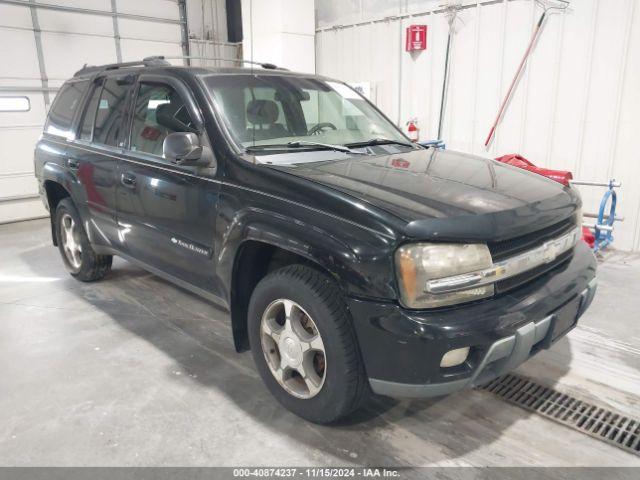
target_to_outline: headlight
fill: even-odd
[[[494,287],[492,283],[454,292],[434,293],[427,290],[427,283],[431,280],[445,278],[482,270],[493,267],[493,263],[488,247],[482,244],[441,244],[421,243],[407,245],[399,248],[396,253],[396,268],[401,297],[401,303],[406,307],[415,309],[441,307],[484,298],[494,295]]]

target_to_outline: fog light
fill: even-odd
[[[443,368],[453,367],[464,363],[467,358],[469,354],[470,349],[471,348],[467,347],[451,350],[445,354],[442,358],[440,365]]]

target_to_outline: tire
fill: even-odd
[[[55,212],[55,229],[58,246],[66,268],[71,275],[80,281],[89,282],[101,279],[110,271],[112,264],[112,255],[97,255],[91,246],[75,206],[70,198],[60,200]]]
[[[285,407],[300,417],[315,423],[325,424],[333,422],[350,414],[360,407],[369,389],[349,311],[341,291],[331,278],[311,268],[301,265],[291,265],[272,272],[260,281],[252,293],[248,311],[248,327],[251,350],[259,374],[273,396]],[[296,335],[300,338],[299,351],[292,339]],[[295,370],[289,365],[282,367],[283,362],[297,365]],[[290,315],[290,322],[285,313],[288,305]]]

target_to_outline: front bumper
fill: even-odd
[[[548,348],[576,325],[577,320],[591,304],[597,287],[595,257],[582,241],[567,262],[513,292],[473,304],[429,312],[405,310],[396,305],[352,299],[350,305],[366,370],[372,390],[378,394],[396,397],[427,397],[445,395],[464,388],[483,384],[502,374],[512,370],[542,349]],[[471,346],[471,352],[465,364],[449,368],[440,368],[440,362],[446,351]]]

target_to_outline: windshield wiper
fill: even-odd
[[[317,149],[333,150],[345,153],[368,155],[367,153],[354,150],[346,146],[322,143],[320,142],[296,141],[292,142],[289,142],[285,144],[270,144],[254,145],[246,147],[246,151],[259,150],[292,150],[301,148],[310,147]]]
[[[260,145],[252,145],[245,147],[245,150],[249,151],[256,150],[263,150],[267,149],[280,150],[285,150],[293,148],[291,147],[287,144],[262,144]]]
[[[359,154],[364,155],[369,155],[365,152],[353,150],[347,146],[339,145],[308,141],[295,141],[293,142],[289,142],[287,145],[294,148],[298,148],[308,146],[313,147],[317,147],[329,150],[333,150],[345,153]]]
[[[352,147],[359,147],[380,145],[391,144],[395,144],[409,147],[414,148],[415,144],[398,140],[382,138],[374,138],[361,142],[356,142],[345,145]]]

